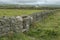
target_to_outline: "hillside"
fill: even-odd
[[[23,4],[25,5],[19,4],[21,5],[17,4],[0,4],[0,9],[58,9],[56,8],[60,9],[60,5],[55,5],[51,4],[53,5],[48,4],[38,5],[40,4],[32,5],[27,5]]]

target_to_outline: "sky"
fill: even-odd
[[[58,4],[56,5],[60,4],[60,0],[0,0],[0,3],[9,4]]]

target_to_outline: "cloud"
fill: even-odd
[[[1,3],[10,4],[14,4],[17,3],[13,1],[15,0],[0,0]]]
[[[51,4],[55,4],[60,3],[60,0],[47,0],[47,3]]]
[[[1,4],[3,1],[4,3],[13,4],[19,4],[21,3],[24,4],[22,3],[27,4],[56,4],[60,3],[60,0],[0,0]]]

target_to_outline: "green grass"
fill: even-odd
[[[31,10],[25,9],[27,10],[21,9],[0,9],[0,16],[16,16],[20,15],[18,16],[22,15],[26,15],[31,14],[35,12],[39,12],[44,10]]]
[[[0,40],[60,40],[60,12],[56,12],[55,14],[50,16],[43,20],[39,22],[34,23],[31,27],[29,31],[30,32],[22,33],[15,33],[15,34],[11,36],[10,34],[10,36],[0,37]],[[4,16],[2,15],[9,16],[14,16],[27,14],[31,14],[31,13],[40,11],[42,10],[24,10],[26,11],[15,9],[10,10],[12,9],[8,10],[10,9],[0,9],[0,13],[1,15],[0,16]],[[14,13],[15,13],[15,14],[14,15]]]
[[[41,21],[36,23],[31,27],[29,32],[27,32],[27,35],[31,37],[34,37],[40,40],[60,40],[60,12],[56,12],[56,14],[52,15]]]

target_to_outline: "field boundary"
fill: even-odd
[[[32,24],[33,23],[37,21],[39,21],[44,18],[49,17],[47,16],[52,15],[57,11],[59,10],[48,10],[50,11],[45,11],[34,13],[30,15],[17,16],[15,18],[14,16],[10,17],[4,16],[0,18],[0,36],[2,36],[6,35],[10,33],[10,34],[13,33],[11,34],[16,33],[22,32],[29,31],[29,29]]]

